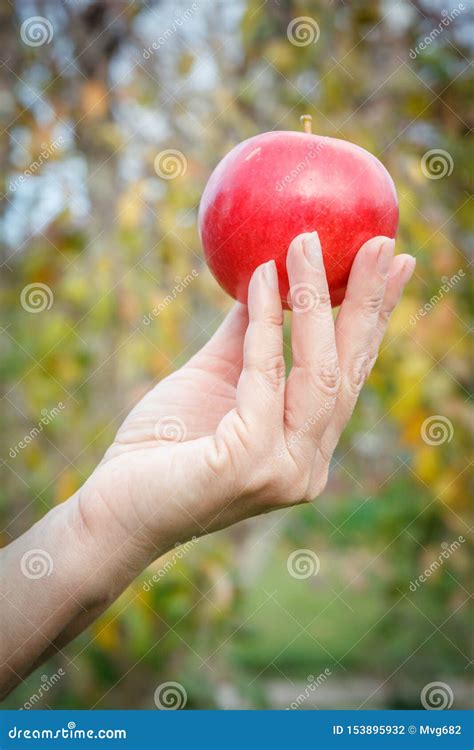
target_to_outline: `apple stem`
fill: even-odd
[[[305,114],[300,117],[300,120],[303,125],[303,129],[305,133],[311,134],[312,132],[312,116],[309,114]]]

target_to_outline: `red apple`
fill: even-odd
[[[231,150],[216,167],[205,188],[199,210],[199,229],[207,263],[216,279],[231,296],[245,303],[250,278],[257,265],[275,258],[278,271],[280,292],[284,306],[288,307],[289,286],[285,262],[290,241],[298,234],[316,230],[320,237],[332,304],[339,305],[343,300],[350,270],[356,254],[365,241],[374,236],[382,235],[394,238],[398,224],[398,206],[395,188],[391,177],[378,159],[363,148],[344,140],[320,136],[307,132],[275,131],[261,134],[244,141]]]

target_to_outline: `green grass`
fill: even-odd
[[[360,653],[369,637],[363,636],[386,610],[386,603],[376,597],[366,584],[363,591],[350,586],[338,598],[338,594],[348,583],[329,559],[321,555],[321,571],[317,576],[306,579],[296,579],[290,576],[286,567],[286,557],[280,549],[274,555],[245,597],[242,606],[242,622],[246,622],[239,633],[239,638],[234,640],[232,648],[233,655],[241,664],[258,671],[264,669],[272,662],[286,674],[305,675],[328,667],[337,666],[336,661],[344,660],[344,667],[355,666],[360,660]],[[348,650],[360,639],[360,644],[347,654]],[[358,574],[354,568],[353,577]]]

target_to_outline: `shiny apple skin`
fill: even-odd
[[[220,285],[233,297],[246,303],[249,278],[259,264],[275,258],[277,266],[280,292],[285,309],[287,305],[289,287],[285,261],[290,242],[298,234],[316,230],[320,237],[332,304],[337,307],[343,300],[350,270],[356,253],[368,238],[379,235],[395,238],[398,224],[398,205],[395,187],[389,173],[377,158],[363,148],[344,140],[291,131],[276,131],[261,134],[244,141],[231,150],[215,168],[204,190],[199,208],[199,231],[207,264]]]

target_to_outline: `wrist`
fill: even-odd
[[[94,475],[82,487],[69,501],[71,524],[78,549],[78,560],[87,561],[86,577],[80,586],[84,588],[84,595],[89,599],[88,606],[107,605],[116,599],[122,592],[152,561],[167,551],[172,545],[167,546],[165,542],[157,543],[151,539],[147,529],[142,527],[138,520],[136,524],[125,524],[111,508],[115,498],[105,497]]]

